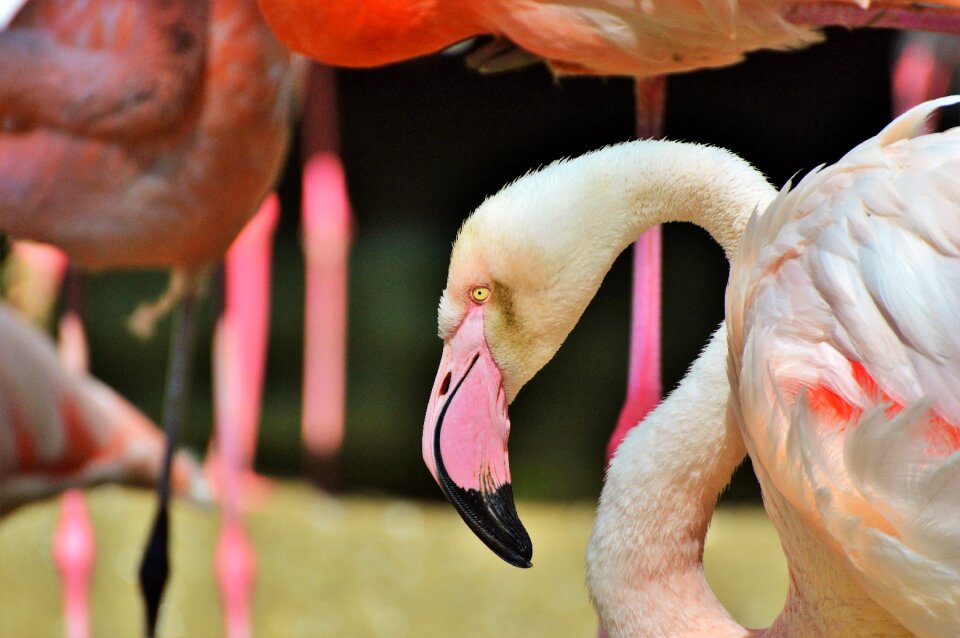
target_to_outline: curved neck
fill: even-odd
[[[764,176],[743,159],[722,148],[666,141],[643,141],[620,145],[587,155],[567,164],[578,172],[579,179],[570,179],[570,190],[580,190],[586,181],[585,196],[598,203],[588,209],[600,214],[579,217],[589,225],[600,224],[621,230],[618,242],[608,247],[617,254],[649,228],[664,222],[691,222],[705,229],[723,248],[729,260],[737,246],[753,210],[766,207],[776,194]]]
[[[681,385],[622,442],[609,468],[587,554],[588,580],[591,595],[610,637],[643,635],[728,638],[755,635],[736,623],[713,594],[702,573],[703,544],[717,497],[746,453],[735,419],[727,418],[726,331],[722,326],[690,369]]]
[[[636,141],[605,148],[571,160],[560,161],[514,182],[483,203],[465,224],[454,249],[448,282],[469,279],[478,262],[488,269],[490,280],[506,283],[513,292],[513,312],[529,320],[514,329],[518,334],[509,351],[492,351],[499,365],[508,369],[504,382],[509,399],[553,356],[586,309],[617,256],[643,232],[661,222],[688,221],[705,228],[731,256],[754,209],[766,207],[776,193],[759,171],[728,151],[713,147],[665,141]],[[448,301],[449,309],[441,302],[441,319],[459,316],[458,309]],[[509,357],[515,352],[518,364],[512,367]]]
[[[634,635],[744,637],[757,633],[738,625],[715,597],[705,579],[702,567],[704,541],[717,498],[746,452],[739,429],[727,410],[729,387],[726,370],[726,330],[722,325],[676,390],[626,438],[610,464],[587,556],[589,589],[610,637]],[[731,257],[755,208],[764,209],[776,193],[763,176],[746,162],[722,149],[666,142],[642,142],[607,149],[593,156],[575,160],[577,173],[566,178],[572,192],[583,189],[599,215],[585,219],[574,230],[597,259],[612,259],[647,228],[665,221],[689,221],[706,229]],[[618,230],[604,235],[603,228]]]

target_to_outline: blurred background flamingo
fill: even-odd
[[[170,3],[105,2],[64,5],[35,0],[22,7],[0,37],[1,76],[9,78],[0,94],[0,115],[7,131],[0,139],[0,228],[12,235],[53,243],[86,268],[174,266],[170,295],[139,318],[148,320],[179,296],[164,422],[171,446],[183,411],[197,294],[207,265],[221,256],[244,222],[251,217],[281,168],[292,112],[291,58],[264,27],[254,2]],[[141,573],[147,606],[148,634],[153,635],[167,572],[167,503],[166,470],[160,482],[160,503]],[[242,434],[232,427],[219,430],[218,441],[232,451],[231,438]],[[70,82],[49,82],[57,68]],[[243,541],[230,546],[249,551]]]

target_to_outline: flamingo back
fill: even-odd
[[[909,111],[831,166],[810,172],[794,188],[786,187],[765,213],[752,219],[732,268],[727,303],[733,405],[763,488],[783,497],[815,535],[840,554],[854,579],[870,597],[917,636],[949,636],[960,626],[960,334],[955,327],[960,308],[960,129],[919,136],[918,131],[933,110],[960,101],[957,97],[927,102]]]

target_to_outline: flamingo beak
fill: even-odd
[[[493,551],[512,566],[531,567],[532,543],[516,512],[510,479],[507,448],[510,426],[501,374],[487,346],[483,331],[482,306],[475,306],[470,309],[458,330],[445,344],[438,373],[428,404],[423,433],[423,455],[427,466],[445,495],[474,533]]]

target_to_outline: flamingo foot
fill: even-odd
[[[252,470],[241,471],[238,479],[242,496],[240,506],[246,512],[255,511],[263,507],[275,491],[274,481]],[[211,445],[211,449],[204,461],[202,472],[210,492],[211,498],[220,502],[223,494],[222,478],[223,466],[215,447]]]

